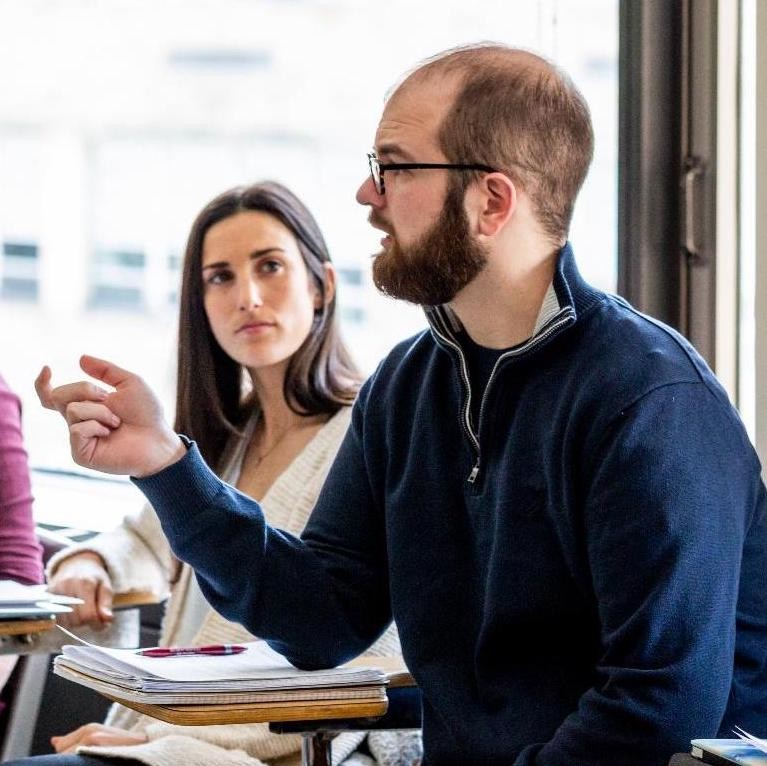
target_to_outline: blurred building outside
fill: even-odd
[[[367,211],[356,204],[354,193],[367,174],[366,152],[370,150],[386,92],[401,74],[424,57],[457,44],[490,39],[529,48],[554,58],[574,79],[590,103],[596,134],[595,160],[577,206],[571,236],[582,271],[597,286],[614,292],[616,280],[617,96],[618,0],[582,0],[578,2],[485,0],[480,14],[474,5],[452,0],[390,1],[353,0],[0,0],[0,315],[0,372],[23,398],[25,431],[32,464],[43,469],[73,470],[62,421],[38,406],[31,383],[43,363],[52,365],[56,382],[78,378],[77,359],[82,352],[101,355],[143,375],[160,394],[172,418],[175,375],[177,294],[185,238],[194,216],[211,197],[232,186],[270,177],[289,185],[318,217],[340,274],[340,313],[345,338],[367,374],[395,343],[426,326],[420,310],[379,296],[371,282],[369,264],[381,236],[367,225]],[[128,484],[113,497],[117,508],[99,496],[91,528],[106,526],[139,496]],[[55,517],[62,478],[42,472],[35,477],[40,514]]]

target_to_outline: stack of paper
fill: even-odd
[[[23,585],[11,580],[0,580],[0,620],[23,620],[46,619],[58,614],[72,611],[69,605],[83,603],[81,599],[49,593],[45,590],[46,585]]]
[[[136,650],[114,649],[87,645],[64,645],[62,654],[54,660],[54,673],[121,701],[157,705],[201,705],[237,703],[287,703],[299,701],[325,701],[340,700],[372,702],[385,701],[386,674],[382,669],[371,667],[345,667],[314,671],[299,671],[262,641],[243,644],[245,652],[220,656],[189,655],[165,657],[142,656]]]

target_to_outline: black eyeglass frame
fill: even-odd
[[[492,173],[497,170],[484,164],[442,163],[381,163],[374,151],[367,154],[369,164],[370,174],[377,192],[380,196],[385,193],[384,173],[388,170],[446,169],[451,170],[471,170]]]

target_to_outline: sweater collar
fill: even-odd
[[[589,286],[582,278],[576,266],[571,244],[567,242],[559,252],[552,282],[545,295],[531,337],[509,350],[519,355],[538,348],[547,343],[574,324],[581,313],[600,299],[601,294]],[[445,305],[425,308],[425,312],[434,338],[442,346],[453,346],[458,343],[457,336],[462,330],[462,325],[459,319],[449,306]]]

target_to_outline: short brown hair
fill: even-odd
[[[448,161],[486,164],[508,174],[530,198],[543,231],[556,242],[566,239],[576,197],[586,176],[593,153],[593,131],[588,107],[583,97],[567,75],[551,63],[532,53],[498,44],[487,43],[448,50],[427,60],[404,81],[402,87],[438,76],[453,74],[459,77],[458,92],[440,127],[438,139]]]
[[[242,211],[258,211],[269,214],[285,225],[295,238],[308,272],[322,299],[320,308],[316,309],[310,333],[290,360],[284,382],[285,399],[292,410],[303,415],[331,414],[352,403],[361,382],[361,376],[340,337],[337,323],[335,298],[325,301],[328,287],[325,263],[330,261],[329,251],[317,222],[301,200],[283,185],[270,180],[228,190],[211,201],[198,215],[191,228],[184,258],[179,313],[179,335],[175,429],[195,440],[205,460],[216,470],[220,470],[225,446],[230,437],[241,433],[241,428],[258,402],[252,396],[243,401],[243,367],[223,350],[213,336],[204,307],[202,271],[202,253],[205,235],[213,225]]]

